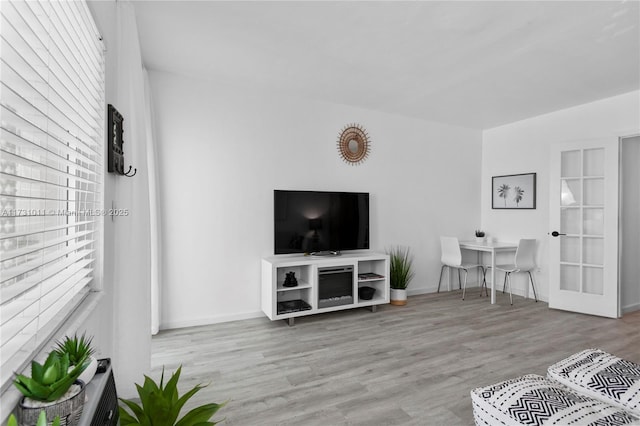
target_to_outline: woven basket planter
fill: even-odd
[[[40,414],[44,409],[49,426],[56,416],[60,416],[60,426],[77,426],[81,417],[85,401],[85,384],[81,380],[74,383],[81,386],[80,391],[70,398],[62,401],[54,402],[49,405],[42,407],[24,407],[24,398],[20,401],[17,412],[19,424],[24,426],[31,425],[35,425]]]

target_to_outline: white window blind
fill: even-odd
[[[12,374],[29,363],[34,354],[84,298],[92,285],[101,254],[104,116],[104,48],[87,5],[80,1],[6,1],[1,1],[0,90],[0,229],[0,381],[3,391],[11,382]]]

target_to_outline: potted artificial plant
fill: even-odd
[[[181,371],[181,365],[164,386],[164,367],[159,385],[146,375],[142,386],[135,384],[140,398],[140,404],[130,400],[119,398],[124,405],[119,407],[120,421],[121,426],[136,425],[169,426],[175,425],[179,426],[214,425],[220,422],[210,421],[213,416],[226,402],[221,404],[211,403],[194,408],[179,419],[180,412],[184,405],[191,397],[205,386],[197,385],[179,398],[177,386]],[[125,407],[129,409],[130,413]]]
[[[486,237],[486,235],[484,231],[477,229],[479,230],[475,230],[475,232],[476,242],[481,243],[485,241]]]
[[[387,251],[390,257],[390,285],[391,289],[390,296],[390,303],[393,305],[405,305],[407,302],[407,293],[406,289],[414,275],[412,267],[413,257],[408,247],[397,246]]]
[[[96,373],[98,364],[97,360],[93,355],[95,351],[91,344],[94,337],[86,337],[84,333],[79,337],[75,333],[73,337],[66,336],[60,341],[56,342],[56,346],[54,350],[59,356],[63,356],[66,352],[68,354],[70,367],[74,367],[85,360],[89,360],[88,366],[86,368],[78,378],[86,384],[90,382]]]
[[[77,425],[81,415],[84,404],[85,384],[77,379],[87,366],[89,361],[85,359],[81,360],[74,367],[70,368],[69,355],[65,352],[62,356],[55,351],[51,351],[43,365],[35,361],[31,362],[31,378],[21,374],[17,374],[13,384],[24,396],[19,402],[17,412],[20,425],[32,425],[37,423],[41,411],[45,412],[46,418],[60,417],[65,425],[72,426]]]

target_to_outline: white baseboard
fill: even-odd
[[[437,293],[437,287],[426,287],[428,288],[423,288],[407,289],[407,295],[409,296],[433,293]],[[514,287],[513,290],[513,295],[523,297],[525,297],[525,290]],[[538,300],[543,302],[548,303],[547,297],[538,293]],[[472,289],[478,289],[478,285],[475,283],[468,283],[467,290]],[[530,288],[528,298],[533,300],[534,298],[533,292]],[[501,285],[496,287],[496,293],[501,292],[503,287]],[[447,288],[441,289],[441,292],[448,291]],[[457,285],[451,289],[454,290],[458,290]],[[640,309],[640,306],[637,308]]]
[[[635,303],[637,304],[633,304],[622,307],[622,313],[625,314],[630,312],[634,312],[640,310],[640,303]]]
[[[182,328],[200,326],[208,325],[227,322],[250,319],[262,317],[266,317],[262,311],[257,311],[253,312],[248,312],[226,315],[219,315],[203,318],[185,320],[162,322],[160,325],[160,330],[164,330]]]

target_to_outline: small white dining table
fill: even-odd
[[[460,247],[462,250],[477,251],[479,256],[481,252],[486,252],[491,253],[491,304],[495,304],[496,300],[495,285],[496,253],[515,251],[518,245],[517,243],[493,241],[493,242],[460,241]],[[483,283],[479,283],[480,287]]]

